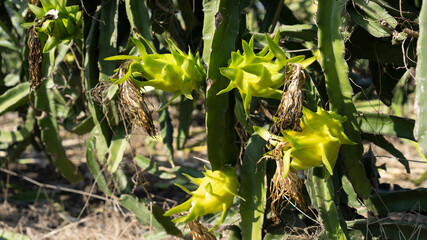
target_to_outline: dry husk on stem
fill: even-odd
[[[30,90],[37,90],[42,83],[42,65],[43,57],[41,45],[40,38],[36,29],[36,27],[40,27],[43,22],[38,22],[28,29],[28,43],[29,53],[28,57],[29,69],[29,74]]]
[[[290,129],[297,131],[301,131],[300,122],[300,117],[302,116],[303,100],[302,90],[305,80],[305,75],[301,65],[297,64],[291,64],[284,69],[288,69],[284,89],[279,107],[274,117],[275,122],[271,129],[271,133],[276,134],[281,134],[282,131]],[[276,160],[276,171],[271,181],[270,192],[271,190],[271,208],[276,218],[280,217],[282,211],[292,198],[301,207],[303,211],[307,210],[306,202],[302,193],[303,182],[298,176],[298,171],[291,168],[287,176],[284,176],[284,170],[283,161],[281,153],[285,143],[279,143],[269,156]],[[288,198],[284,199],[286,195]]]
[[[156,135],[157,131],[154,125],[152,116],[152,112],[149,108],[147,102],[148,102],[143,93],[141,92],[140,88],[135,85],[131,79],[127,79],[127,80],[120,84],[119,83],[118,102],[119,111],[123,113],[122,118],[126,121],[143,127],[148,134],[152,137]],[[106,104],[105,93],[113,83],[109,82],[100,82],[96,87],[92,89],[92,95],[94,100],[102,105]],[[124,76],[127,63],[124,63],[113,77],[118,77],[120,78]]]
[[[201,224],[199,222],[197,218],[196,220],[195,220],[188,222],[188,226],[189,226],[190,230],[189,232],[193,240],[216,240],[216,237],[205,227]]]
[[[119,93],[118,97],[120,110],[124,113],[127,118],[132,124],[136,124],[143,127],[148,134],[153,137],[157,131],[154,125],[152,115],[152,111],[148,107],[147,102],[148,102],[144,95],[131,79],[127,79],[127,80],[120,84],[119,85]],[[125,70],[127,69],[129,62],[125,62],[119,69],[113,78],[117,77],[122,78],[126,74]]]
[[[302,68],[301,64],[291,64],[287,73],[286,80],[283,91],[281,102],[275,115],[275,122],[272,128],[272,134],[281,134],[281,131],[284,130],[291,129],[297,131],[301,131],[300,124],[300,118],[302,114],[303,100],[302,88],[303,88],[305,80],[305,75]]]
[[[156,133],[156,129],[153,122],[152,115],[152,111],[147,107],[146,99],[138,87],[133,84],[132,80],[129,79],[119,85],[119,98],[121,109],[128,117],[131,122],[138,125],[142,126],[145,130],[150,136],[154,136]]]

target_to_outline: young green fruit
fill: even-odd
[[[192,221],[201,216],[215,212],[222,211],[221,217],[219,221],[210,231],[211,231],[220,225],[223,221],[226,213],[232,204],[235,196],[238,196],[237,191],[239,186],[239,182],[237,177],[235,168],[226,168],[222,170],[211,171],[207,169],[204,173],[205,177],[201,178],[195,178],[185,175],[189,179],[194,183],[198,184],[199,186],[196,191],[191,192],[183,186],[176,184],[178,186],[183,190],[192,196],[189,200],[171,209],[164,214],[165,216],[169,216],[186,211],[190,211],[187,215],[174,219],[173,222],[185,222]]]

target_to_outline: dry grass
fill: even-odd
[[[149,228],[139,224],[135,216],[131,213],[121,213],[116,209],[107,206],[101,207],[92,213],[81,219],[75,219],[69,216],[64,212],[58,211],[56,204],[51,204],[47,203],[30,205],[27,207],[19,207],[5,202],[0,205],[0,228],[27,235],[32,239],[45,240],[51,239],[60,240],[81,240],[98,239],[113,240],[122,239],[143,239],[142,234],[149,232]]]

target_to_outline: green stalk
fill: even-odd
[[[37,123],[40,129],[41,139],[44,145],[45,151],[48,156],[52,158],[54,166],[72,183],[76,183],[82,180],[83,176],[77,171],[77,167],[67,158],[66,153],[62,145],[60,136],[59,135],[59,126],[56,120],[56,112],[55,103],[53,97],[53,90],[47,87],[49,85],[53,85],[53,78],[47,78],[36,92],[35,99],[35,108],[44,114],[37,118]],[[48,62],[46,59],[44,64]]]
[[[149,24],[150,23],[148,11],[145,0],[141,1],[142,0],[125,0],[126,12],[127,15],[131,26],[131,29],[137,29],[143,37],[149,41],[151,41],[151,28]]]
[[[88,167],[95,181],[98,185],[101,190],[106,194],[110,196],[112,193],[108,187],[107,181],[102,173],[102,172],[97,160],[97,153],[101,152],[104,153],[108,151],[108,148],[104,142],[99,141],[100,136],[99,129],[95,127],[92,131],[87,142],[86,147],[86,159]]]
[[[352,96],[353,92],[348,79],[348,67],[344,57],[344,43],[340,36],[341,18],[341,13],[345,5],[346,1],[341,0],[337,1],[333,0],[319,0],[318,5],[318,35],[321,58],[321,64],[325,74],[326,84],[330,105],[330,109],[348,118],[343,124],[344,129],[346,134],[352,141],[357,143],[357,145],[343,145],[341,152],[344,158],[344,164],[348,173],[349,178],[355,190],[361,197],[366,198],[371,194],[371,187],[368,179],[365,174],[363,166],[360,162],[363,152],[363,147],[361,141],[360,132],[357,126],[356,117],[356,110],[352,100]]]
[[[318,167],[308,171],[307,178],[307,189],[309,193],[312,203],[320,213],[325,230],[327,235],[329,239],[348,239],[348,231],[344,220],[340,214],[334,201],[334,196],[336,192],[333,182],[331,177],[326,183],[324,180],[324,169]]]
[[[266,205],[267,180],[266,171],[266,161],[264,160],[258,163],[259,159],[261,159],[264,153],[264,149],[266,141],[257,134],[253,134],[249,140],[244,157],[244,160],[241,169],[241,181],[240,196],[246,201],[242,201],[240,205],[242,239],[250,239],[254,240],[258,239],[262,239],[262,234],[264,219],[264,213]]]
[[[418,60],[416,70],[416,81],[417,85],[416,90],[416,98],[415,102],[416,110],[416,122],[414,130],[414,134],[419,144],[421,152],[427,157],[427,105],[423,105],[427,100],[427,94],[424,92],[427,87],[427,82],[426,78],[427,74],[427,7],[425,3],[424,3],[421,8],[419,20],[419,24],[420,28],[418,41],[417,44],[417,50]]]
[[[34,128],[34,124],[36,120],[33,115],[34,113],[33,109],[29,108],[26,118],[25,123],[18,128],[20,130],[6,131],[0,131],[0,143],[14,143],[23,141],[30,136],[33,129]]]
[[[233,93],[217,95],[219,91],[226,88],[229,84],[229,80],[220,74],[219,68],[227,65],[227,61],[230,57],[231,51],[235,50],[235,43],[239,28],[239,18],[241,10],[248,4],[248,1],[230,1],[222,0],[218,1],[210,0],[204,0],[203,5],[205,14],[203,34],[204,38],[204,42],[203,59],[208,66],[208,77],[206,99],[206,116],[207,136],[208,158],[211,163],[212,170],[222,169],[225,165],[234,166],[238,158],[238,149],[234,132],[234,100]]]
[[[0,97],[0,116],[1,116],[6,113],[15,109],[28,103],[29,100],[30,84],[29,82],[24,82],[17,85],[3,93]]]
[[[99,27],[99,33],[98,48],[99,56],[98,54],[99,72],[99,80],[108,80],[111,75],[113,75],[115,67],[115,61],[105,61],[104,59],[108,57],[116,55],[117,37],[118,31],[117,27],[118,23],[118,0],[103,0],[102,3]]]
[[[109,142],[112,136],[112,132],[105,119],[104,115],[100,106],[96,104],[93,100],[91,89],[95,87],[98,83],[99,74],[98,63],[98,56],[99,52],[98,50],[99,28],[99,21],[94,20],[89,16],[84,15],[84,27],[89,29],[87,33],[84,37],[84,51],[85,55],[83,60],[85,71],[82,72],[87,98],[88,107],[96,127],[100,129],[102,134],[98,134],[103,137],[105,142]],[[100,12],[98,8],[93,17],[97,19],[99,18]]]

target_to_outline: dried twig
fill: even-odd
[[[108,202],[112,200],[103,196],[94,194],[79,190],[77,190],[70,188],[60,186],[56,185],[48,184],[41,183],[37,181],[22,174],[17,173],[7,169],[1,168],[0,167],[0,171],[6,173],[6,174],[22,178],[22,179],[31,183],[39,187],[44,188],[52,189],[61,191],[74,193],[86,196],[93,198],[96,198]],[[114,199],[116,197],[112,196],[110,196]],[[119,201],[116,198],[115,201]]]
[[[190,235],[191,235],[193,240],[215,240],[216,238],[212,233],[208,231],[208,229],[198,222],[197,218],[196,220],[192,221],[189,222],[188,225],[190,229]]]

